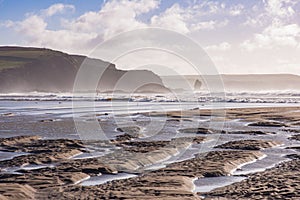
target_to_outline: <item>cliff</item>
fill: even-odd
[[[101,92],[116,90],[120,91],[129,92],[133,91],[136,88],[151,83],[162,85],[164,88],[162,81],[159,76],[148,70],[134,70],[128,71],[117,69],[115,65],[98,59],[94,59],[78,55],[70,55],[62,52],[41,48],[15,47],[0,47],[0,92],[4,93],[13,92],[29,92],[33,91],[48,92],[69,92],[73,90],[74,81],[77,73],[81,65],[84,61],[89,64],[91,68],[95,67],[104,70],[97,89]],[[116,85],[122,76],[127,78],[115,88]],[[90,77],[86,77],[88,82]]]

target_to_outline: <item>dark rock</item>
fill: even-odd
[[[290,139],[295,140],[296,140],[300,141],[300,134],[296,135],[292,135],[294,136],[290,137]]]
[[[260,122],[256,122],[248,124],[248,126],[258,126],[273,127],[287,127],[287,125],[283,123],[274,121],[258,121]]]
[[[200,128],[191,128],[179,129],[178,131],[182,133],[188,133],[203,134],[213,134],[213,131],[210,130],[206,128],[202,128],[198,127]]]

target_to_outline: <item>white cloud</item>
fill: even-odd
[[[295,12],[292,6],[298,1],[296,0],[263,0],[266,6],[266,9],[268,13],[274,16],[281,17],[287,17],[291,16],[295,14]]]
[[[231,49],[231,44],[230,44],[226,42],[223,42],[217,45],[213,45],[205,47],[205,50],[212,51],[226,51]]]
[[[216,28],[216,23],[217,25],[216,21],[211,20],[209,21],[200,22],[198,23],[193,25],[193,30],[204,30],[204,29],[208,30],[212,30]]]
[[[241,47],[249,51],[260,48],[263,49],[272,49],[277,50],[283,47],[289,47],[293,48],[299,45],[300,41],[300,27],[298,21],[293,20],[295,16],[295,11],[293,7],[300,2],[297,0],[263,0],[264,10],[259,10],[256,6],[251,9],[255,12],[260,12],[260,14],[252,18],[250,15],[244,25],[250,25],[254,27],[258,27],[259,26],[264,27],[261,33],[254,33],[253,38],[245,40],[241,45]]]
[[[264,21],[266,20],[266,16],[263,14],[258,14],[260,15],[256,15],[255,17],[249,16],[248,15],[246,20],[242,25],[246,26],[250,26],[256,28],[254,27],[259,27],[263,26],[265,22]]]
[[[54,15],[58,13],[63,13],[68,10],[73,12],[75,11],[75,7],[72,5],[65,4],[59,3],[58,4],[54,4],[50,6],[50,7],[46,9],[41,11],[43,15],[47,16],[49,17]]]
[[[210,14],[226,8],[225,4],[210,1],[185,7],[181,7],[180,5],[175,3],[164,11],[151,17],[149,22],[141,21],[140,16],[158,8],[160,4],[160,0],[112,0],[104,3],[99,11],[93,11],[87,12],[74,19],[65,19],[61,18],[61,28],[57,30],[51,30],[48,26],[48,21],[51,20],[51,16],[68,11],[75,11],[75,6],[67,4],[55,4],[46,9],[41,10],[40,12],[27,14],[24,20],[16,22],[7,21],[5,24],[6,27],[13,27],[24,39],[27,45],[41,45],[47,47],[59,49],[67,51],[74,49],[72,52],[77,52],[77,47],[81,45],[81,51],[92,48],[104,40],[112,37],[117,34],[122,32],[144,27],[161,27],[187,34],[193,32],[201,30],[212,30],[226,26],[229,20],[201,20],[202,14]],[[59,42],[56,38],[62,38]],[[69,36],[63,36],[63,33]],[[82,36],[81,40],[77,39]]]
[[[96,36],[96,34],[90,33],[78,33],[68,30],[59,30],[55,31],[47,29],[47,24],[42,17],[36,15],[31,15],[23,21],[14,23],[15,30],[20,34],[24,36],[26,40],[26,44],[29,45],[59,49],[64,50],[71,51],[77,48],[84,48],[84,41],[88,41],[94,39]]]
[[[300,41],[300,26],[297,24],[291,24],[285,25],[277,21],[273,23],[269,26],[264,29],[262,33],[258,34],[255,34],[253,39],[244,41],[241,46],[247,50],[253,50],[257,48],[275,49],[283,46],[296,47],[299,45]]]
[[[141,28],[147,25],[136,18],[141,14],[149,12],[151,10],[156,9],[159,5],[160,1],[156,0],[145,0],[139,1],[137,0],[133,1],[117,0],[113,0],[105,3],[101,9],[97,12],[88,12],[82,15],[76,19],[72,21],[64,21],[63,24],[66,28],[70,29],[76,32],[95,32],[104,37],[101,39],[107,39],[118,33],[131,30],[135,28]]]
[[[190,32],[187,22],[189,17],[186,15],[185,10],[181,8],[178,4],[175,4],[169,8],[164,12],[159,15],[156,15],[151,18],[151,26],[159,27],[163,27],[167,29],[174,30],[182,33],[186,33]]]
[[[43,33],[43,32],[47,26],[47,23],[40,17],[36,15],[33,15],[20,22],[16,23],[16,30],[22,34],[33,38],[34,37],[38,36],[38,35]]]
[[[156,15],[151,18],[151,22],[150,26],[156,26],[165,28],[177,31],[183,33],[189,33],[201,30],[212,30],[223,27],[227,25],[229,21],[227,19],[215,20],[203,20],[202,17],[206,15],[217,12],[217,10],[224,9],[226,4],[222,4],[214,2],[204,2],[204,3],[186,7],[182,7],[176,3],[166,10],[158,15]]]
[[[69,9],[75,9],[73,5],[55,4],[46,9],[42,10],[37,14],[27,14],[25,19],[22,21],[5,23],[6,25],[14,28],[25,40],[26,45],[40,46],[57,49],[70,52],[81,53],[87,53],[88,49],[92,48],[104,40],[121,32],[130,30],[136,28],[148,26],[136,18],[141,14],[146,13],[153,9],[157,8],[160,2],[159,0],[144,0],[140,1],[136,0],[132,1],[118,0],[111,0],[113,1],[106,2],[98,12],[89,12],[85,13],[74,20],[70,20],[62,19],[63,28],[56,30],[52,30],[48,28],[46,18],[52,16],[57,13],[62,13]]]
[[[242,4],[239,4],[232,6],[229,11],[229,14],[233,16],[236,16],[241,15],[244,10],[244,6]]]
[[[225,3],[214,1],[200,1],[201,3],[194,5],[194,9],[202,10],[201,11],[201,12],[205,12],[207,14],[214,14],[219,13],[224,11],[226,7]]]
[[[0,27],[11,28],[16,24],[14,22],[10,20],[7,20],[3,22],[0,22]]]
[[[245,15],[246,19],[246,20],[243,24],[243,25],[250,26],[255,28],[259,26],[265,26],[265,27],[269,25],[275,21],[280,21],[283,23],[289,24],[293,21],[298,21],[299,23],[299,16],[297,16],[297,12],[299,12],[299,9],[297,10],[298,9],[300,4],[300,0],[262,0],[261,2],[262,4],[259,3],[253,6],[252,7],[251,12],[249,12]]]
[[[213,30],[219,28],[225,27],[228,23],[229,22],[227,19],[223,21],[217,21],[213,20],[200,22],[196,24],[192,24],[191,26],[191,30],[195,31],[202,30]]]
[[[158,7],[160,3],[160,0],[134,0],[130,1],[124,0],[114,0],[110,1],[107,1],[104,5],[104,6],[101,10],[104,12],[120,11],[125,10],[132,11],[137,15],[144,13],[146,13]]]

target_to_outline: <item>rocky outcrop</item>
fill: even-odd
[[[197,79],[198,80],[195,80],[194,86],[194,90],[197,91],[199,91],[201,89],[202,83],[201,81]]]
[[[16,136],[18,137],[13,137],[4,139],[2,143],[2,146],[5,151],[21,152],[34,153],[41,153],[58,152],[69,149],[81,149],[84,151],[85,146],[84,145],[81,141],[77,140],[64,139],[48,140],[40,139],[40,137],[36,136]]]
[[[248,124],[248,126],[255,126],[270,127],[287,127],[287,125],[281,122],[271,121],[258,121],[260,122],[256,122]]]
[[[206,128],[202,128],[201,127],[197,128],[191,128],[179,129],[178,131],[182,133],[188,133],[203,134],[211,134],[214,132],[211,130]]]
[[[273,141],[257,140],[239,140],[235,141],[231,141],[224,144],[219,145],[214,148],[218,148],[231,149],[248,150],[259,150],[276,146],[280,144],[281,143]]]
[[[300,134],[296,134],[298,135],[292,135],[294,136],[290,137],[290,139],[295,140],[296,140],[300,141]]]
[[[23,144],[33,143],[31,142],[36,141],[40,139],[40,137],[38,136],[16,136],[18,137],[4,138],[0,138],[0,145],[2,148],[6,148],[7,149],[12,148],[17,145],[20,146],[25,145]],[[21,144],[23,145],[20,145]]]
[[[135,141],[124,142],[118,145],[120,147],[126,151],[130,152],[134,152],[145,153],[153,151],[158,150],[161,148],[165,147],[171,142],[167,141],[157,141],[153,142]]]
[[[118,127],[116,130],[122,133],[125,133],[130,135],[134,138],[137,138],[141,136],[140,131],[141,133],[141,128],[138,126],[129,126],[127,127]]]
[[[230,131],[226,130],[228,131],[223,131],[220,133],[229,134],[238,134],[253,135],[262,135],[277,134],[274,132],[267,131],[253,130],[248,130],[234,131]]]

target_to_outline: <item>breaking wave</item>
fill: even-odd
[[[72,93],[45,93],[41,92],[21,93],[16,93],[0,94],[0,101],[120,101],[143,102],[224,102],[247,103],[300,103],[300,91],[273,91],[251,92],[227,92],[222,96],[215,96],[208,92],[202,92],[197,92],[192,94],[188,93],[172,94],[127,94],[123,93],[119,94],[95,94],[85,93],[73,95]]]

